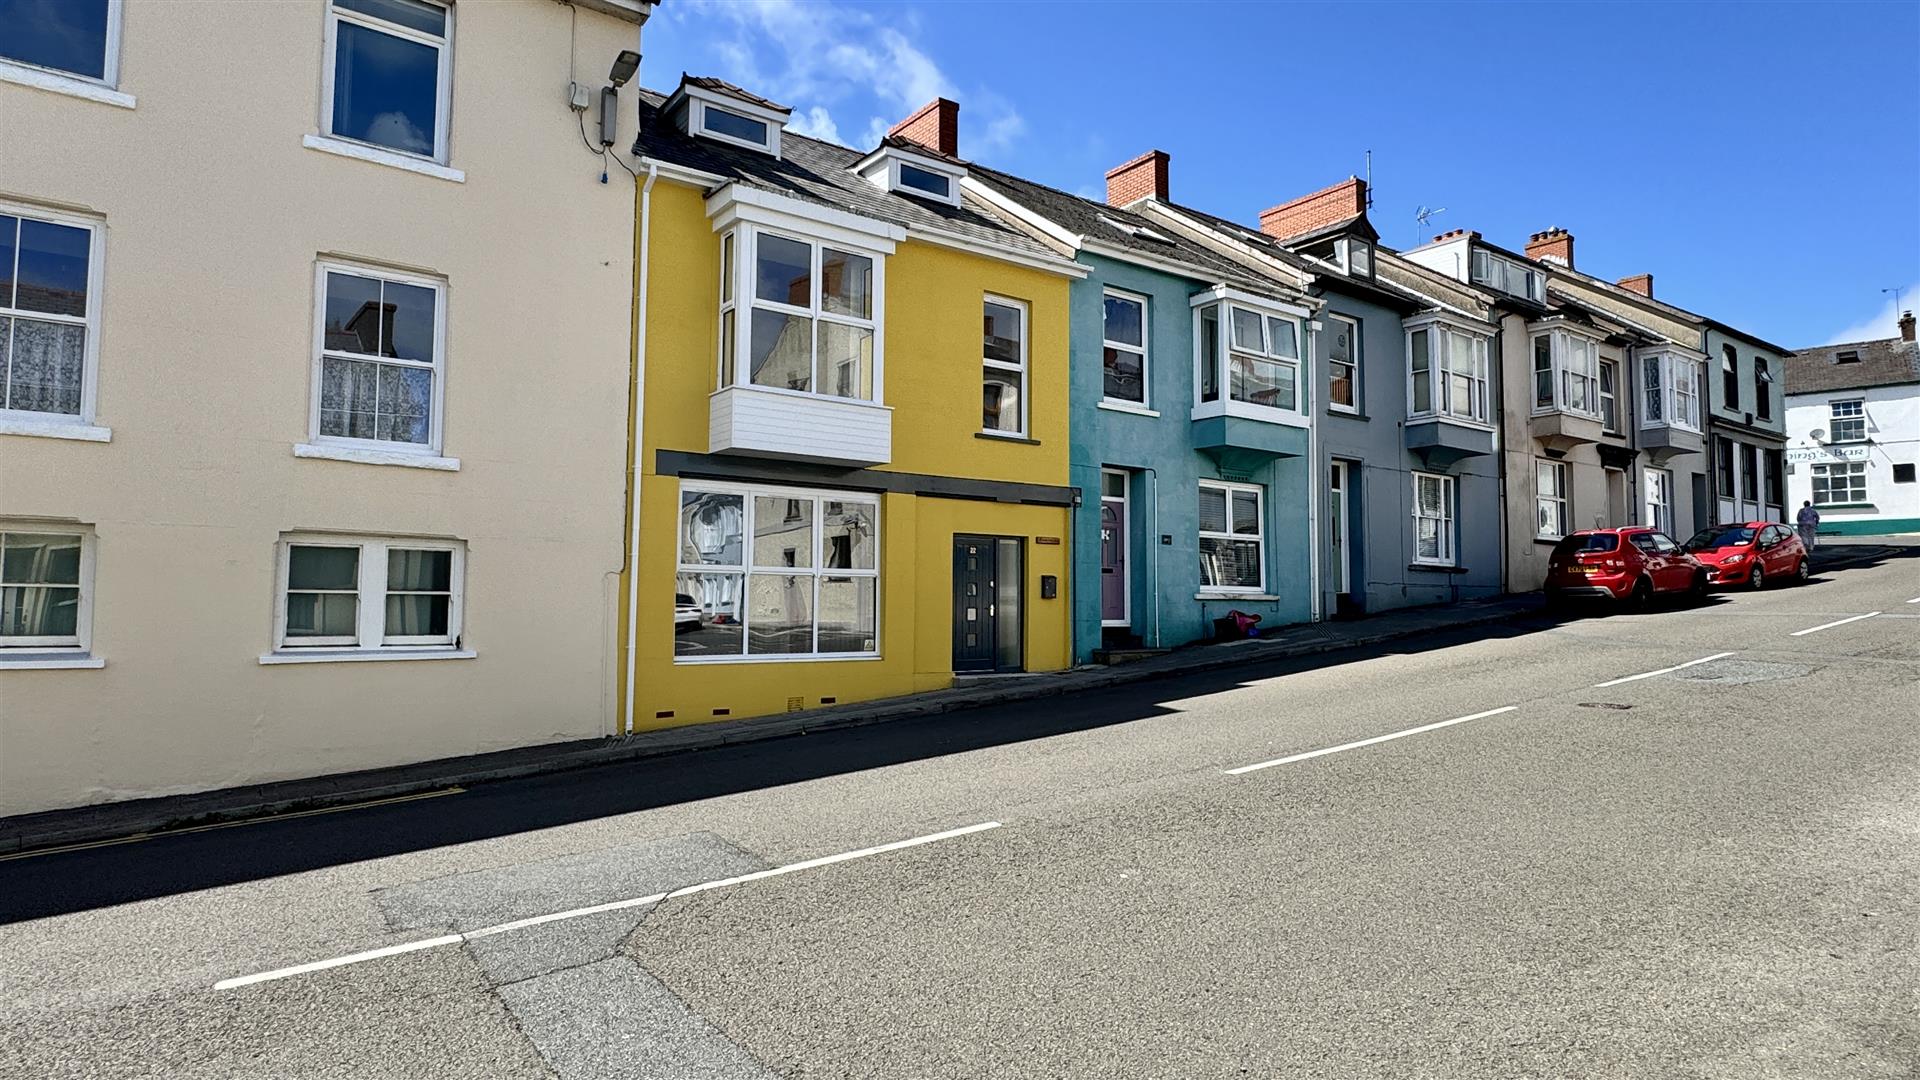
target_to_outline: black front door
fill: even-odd
[[[1023,665],[1022,604],[1023,547],[1020,539],[973,536],[955,536],[953,554],[953,671],[960,672],[1020,671]]]

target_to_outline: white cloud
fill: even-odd
[[[679,7],[694,14],[703,28],[683,27],[689,33],[711,32],[713,52],[725,70],[716,73],[795,108],[794,131],[839,142],[839,127],[834,112],[868,114],[859,148],[873,147],[889,126],[938,96],[962,102],[962,151],[974,157],[1007,150],[1025,130],[1025,121],[1009,102],[988,90],[963,91],[913,39],[911,20],[904,25],[884,24],[866,10],[836,3],[795,0],[689,0]],[[872,115],[877,108],[892,111],[891,120]]]
[[[1828,335],[1827,344],[1847,343],[1895,337],[1898,333],[1897,319],[1901,309],[1912,310],[1920,300],[1920,282],[1914,282],[1901,290],[1901,301],[1897,304],[1893,293],[1884,294],[1885,302],[1874,315],[1867,319]]]

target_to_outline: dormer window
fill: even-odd
[[[1849,350],[1837,353],[1836,358],[1836,363],[1845,364],[1857,363],[1861,361],[1858,351]]]
[[[855,172],[884,190],[953,205],[960,205],[960,182],[966,175],[966,169],[956,162],[919,153],[889,141],[853,167]]]
[[[1512,295],[1532,300],[1537,303],[1545,303],[1545,276],[1537,269],[1486,250],[1476,248],[1473,253],[1471,278],[1474,283],[1486,285]]]
[[[666,110],[680,129],[689,135],[780,157],[781,133],[791,114],[790,110],[716,79],[687,77],[667,103]]]
[[[1339,263],[1348,273],[1360,277],[1373,277],[1373,249],[1371,243],[1360,237],[1346,237],[1337,242],[1336,251]]]

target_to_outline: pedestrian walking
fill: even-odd
[[[1804,547],[1811,553],[1817,545],[1817,534],[1820,515],[1812,506],[1810,500],[1804,502],[1796,517],[1799,535]]]

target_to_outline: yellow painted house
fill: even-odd
[[[635,374],[639,432],[633,447],[621,686],[628,732],[943,689],[959,674],[1057,670],[1070,664],[1068,428],[1068,284],[1085,271],[1019,234],[962,197],[966,163],[956,155],[957,105],[933,102],[868,153],[786,132],[788,109],[718,80],[687,77],[670,96],[642,94]]]

